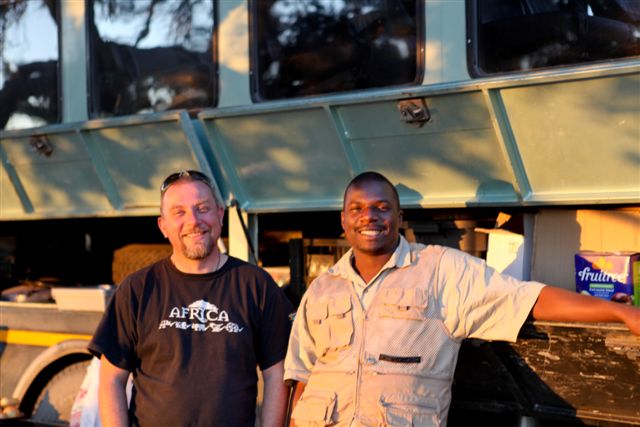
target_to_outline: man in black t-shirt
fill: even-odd
[[[104,425],[115,426],[138,425],[143,426],[254,426],[257,389],[257,365],[263,371],[264,395],[261,414],[261,426],[279,426],[283,424],[287,393],[283,380],[283,364],[290,328],[289,314],[294,310],[283,293],[264,270],[219,252],[216,243],[221,231],[224,208],[208,178],[198,171],[184,171],[168,176],[161,188],[161,215],[158,221],[159,228],[174,248],[171,256],[131,274],[119,286],[89,346],[89,350],[101,359],[99,398],[101,419]],[[134,385],[130,407],[127,411],[125,387],[129,373],[133,373]]]

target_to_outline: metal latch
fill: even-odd
[[[413,127],[419,128],[430,120],[431,116],[426,104],[422,98],[416,98],[418,99],[399,100],[397,107],[400,112],[402,121]]]
[[[53,147],[48,139],[47,135],[34,135],[30,137],[30,144],[35,151],[42,155],[46,157],[50,157],[53,151]]]

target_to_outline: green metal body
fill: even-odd
[[[636,60],[614,66],[599,67],[568,73],[481,80],[213,109],[200,111],[197,122],[179,112],[55,125],[33,130],[0,132],[0,154],[2,158],[0,218],[15,220],[80,216],[120,216],[156,214],[158,208],[157,187],[168,171],[197,167],[213,174],[225,196],[237,199],[244,210],[251,213],[339,209],[343,184],[360,171],[375,169],[387,175],[398,186],[404,207],[436,207],[624,204],[640,202],[640,67]],[[403,122],[396,104],[403,99],[423,100],[432,118],[419,128]],[[49,155],[34,148],[40,135],[52,150]]]

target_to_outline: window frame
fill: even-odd
[[[55,124],[64,122],[64,113],[63,115],[64,105],[63,82],[62,74],[64,71],[62,66],[63,58],[63,52],[62,45],[63,41],[62,36],[62,25],[61,0],[53,0],[55,11],[55,19],[57,22],[57,31],[58,57],[56,67],[57,102],[58,107]]]
[[[635,59],[640,59],[640,56],[614,57],[603,59],[538,67],[522,70],[511,70],[495,72],[486,72],[480,66],[479,38],[479,25],[478,2],[483,0],[465,0],[466,28],[466,32],[467,50],[466,54],[467,60],[467,69],[471,78],[482,78],[498,76],[505,76],[523,74],[528,74],[591,66],[595,64],[605,64],[628,61]]]
[[[258,21],[256,17],[258,13],[258,3],[264,0],[248,0],[249,54],[249,68],[250,96],[253,103],[279,102],[330,96],[344,95],[366,91],[373,91],[396,88],[404,88],[418,86],[424,81],[425,71],[426,43],[425,39],[426,35],[425,2],[421,0],[414,0],[416,8],[416,14],[415,18],[416,26],[416,59],[415,67],[416,73],[413,81],[397,85],[380,86],[340,91],[327,92],[270,99],[262,96],[260,90],[259,64]]]
[[[63,17],[61,11],[61,0],[52,0],[54,11],[54,16],[52,18],[56,24],[57,54],[55,70],[56,70],[55,87],[55,100],[51,100],[57,105],[55,117],[51,122],[26,128],[18,128],[21,129],[35,129],[47,126],[63,123],[64,118],[63,111],[64,107],[63,88],[62,86],[63,82],[62,74],[63,70],[62,64],[63,60],[63,52],[62,45],[63,41],[62,34],[62,21]],[[0,132],[4,132],[19,129],[0,129]],[[12,115],[15,113],[15,109],[10,114]],[[44,5],[45,0],[41,1]]]
[[[181,110],[184,108],[170,109],[149,113],[131,113],[124,115],[113,115],[106,117],[100,116],[100,110],[96,105],[99,100],[99,96],[95,95],[99,87],[93,58],[96,53],[91,36],[91,26],[95,23],[94,8],[95,0],[85,0],[85,24],[84,28],[86,41],[85,48],[85,52],[87,75],[87,116],[91,119],[101,118],[101,119],[131,116],[135,116],[143,114],[155,114]],[[210,105],[188,109],[186,110],[190,117],[196,117],[199,112],[203,110],[215,108],[219,105],[220,91],[219,50],[219,37],[218,33],[219,23],[219,0],[209,0],[212,2],[213,24],[211,31],[212,55],[211,53],[212,70],[213,91]]]

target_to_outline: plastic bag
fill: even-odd
[[[102,426],[99,414],[98,397],[100,362],[98,358],[94,357],[88,367],[87,372],[72,406],[70,418],[70,427],[100,427]],[[126,387],[127,402],[130,403],[132,388],[132,377],[130,374]]]

